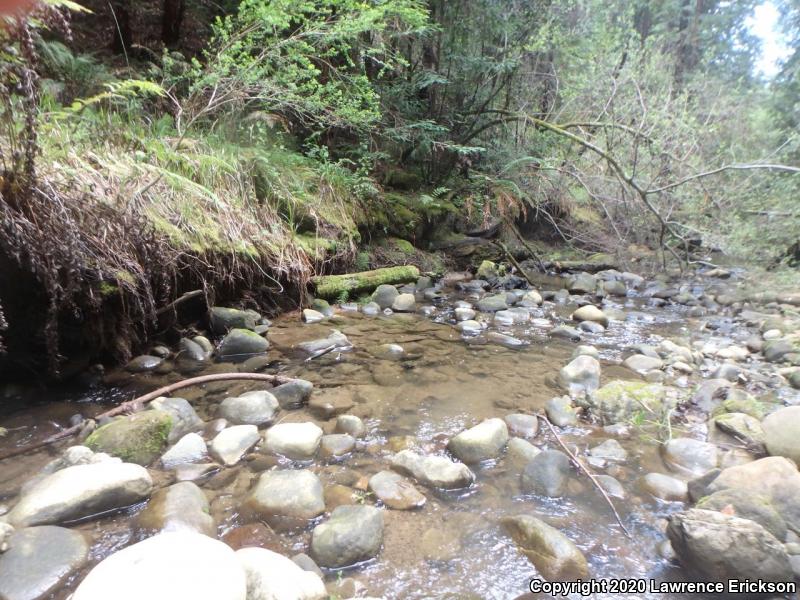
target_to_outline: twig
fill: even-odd
[[[513,256],[506,246],[502,242],[498,241],[493,241],[493,244],[499,247],[504,253],[508,259],[512,264],[522,275],[527,281],[531,286],[536,286],[535,282],[529,274],[525,270],[521,265]]]
[[[295,379],[274,375],[255,373],[220,373],[200,376],[183,380],[157,389],[153,391],[125,402],[99,415],[95,419],[105,418],[120,415],[158,398],[184,388],[211,382],[230,380],[253,380],[281,384],[291,382]],[[0,454],[0,461],[16,456],[47,446],[76,434],[83,429],[82,423],[57,433],[41,441],[12,449]]]
[[[157,310],[155,314],[160,315],[166,312],[180,304],[190,299],[194,298],[203,294],[203,290],[198,289],[191,291],[185,293],[173,301]]]
[[[543,414],[536,415],[544,421],[560,446],[568,455],[574,464],[587,476],[602,495],[609,506],[621,528],[627,537],[632,539],[631,534],[624,525],[613,503],[607,493],[602,486],[597,480],[595,476],[566,445],[562,440],[547,417]]]

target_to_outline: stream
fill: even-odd
[[[414,311],[366,314],[356,305],[334,306],[333,315],[315,323],[303,323],[298,312],[281,315],[266,329],[269,351],[249,360],[194,362],[173,354],[150,371],[135,374],[121,368],[52,390],[6,386],[0,451],[42,439],[67,426],[75,414],[90,418],[135,395],[190,376],[250,369],[313,382],[311,403],[295,410],[279,409],[274,423],[316,423],[327,435],[334,432],[337,414],[355,415],[363,421],[366,432],[346,454],[302,460],[271,456],[260,443],[231,467],[214,466],[194,480],[208,500],[216,537],[225,541],[254,535],[255,543],[288,556],[309,552],[312,531],[337,504],[377,505],[383,514],[383,543],[378,556],[346,569],[323,570],[330,597],[512,599],[525,595],[537,570],[498,520],[520,514],[536,516],[568,537],[586,558],[590,575],[596,578],[651,578],[661,581],[693,580],[673,557],[665,531],[668,516],[686,509],[692,503],[657,499],[641,483],[647,473],[663,473],[687,482],[697,475],[679,472],[664,460],[657,438],[664,430],[634,422],[611,431],[585,414],[573,424],[555,428],[564,443],[598,474],[610,475],[622,485],[624,498],[612,498],[630,537],[624,533],[603,497],[587,478],[574,469],[562,495],[554,497],[521,490],[520,479],[525,463],[507,453],[469,466],[476,478],[471,486],[447,490],[413,482],[426,499],[424,506],[410,510],[387,509],[364,485],[374,474],[391,469],[391,456],[405,448],[424,455],[449,456],[448,440],[485,420],[515,414],[540,415],[550,399],[564,395],[558,372],[574,358],[579,344],[596,347],[601,367],[600,386],[619,380],[662,382],[680,398],[667,436],[718,442],[720,467],[738,465],[758,457],[710,430],[707,412],[691,402],[699,385],[727,361],[745,373],[732,382],[772,409],[800,403],[800,392],[788,386],[775,365],[756,352],[720,353],[721,348],[746,348],[749,339],[760,334],[755,315],[703,300],[709,286],[733,286],[732,280],[699,277],[679,282],[630,284],[626,294],[595,301],[609,319],[608,326],[579,329],[580,342],[553,334],[558,325],[577,326],[570,315],[593,296],[567,293],[568,278],[544,275],[537,283],[545,302],[518,307],[510,319],[477,310],[478,331],[459,331],[456,309],[476,306],[481,298],[498,293],[453,276],[429,290],[400,289],[417,295]],[[254,526],[262,521],[242,509],[262,472],[303,468],[317,474],[325,490],[326,513],[301,526]],[[90,544],[87,560],[40,598],[68,599],[88,572],[106,557],[150,535],[137,520],[147,501],[108,513],[59,524],[83,533]],[[220,401],[270,386],[255,382],[219,382],[182,390],[174,394],[189,401],[204,424],[200,432],[209,443],[223,425],[216,421]],[[0,514],[12,510],[27,482],[69,444],[62,445],[0,462]],[[694,353],[692,365],[668,356],[657,373],[640,374],[621,364],[637,344],[657,348],[665,340],[671,340]],[[318,356],[300,350],[302,343],[326,338],[336,329],[350,342]],[[623,460],[592,458],[588,451],[613,437],[625,451]],[[562,449],[542,422],[528,441],[540,449]],[[148,468],[156,489],[174,483],[177,474],[156,462]],[[596,598],[674,598],[697,596],[639,593],[595,594]],[[699,301],[687,304],[654,295],[671,286]],[[514,301],[521,300],[526,290],[508,291]]]

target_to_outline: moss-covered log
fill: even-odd
[[[352,297],[355,294],[370,292],[382,284],[396,284],[414,282],[420,275],[418,268],[412,265],[404,265],[348,274],[320,276],[313,277],[311,281],[317,297],[328,299],[337,299],[345,293]]]

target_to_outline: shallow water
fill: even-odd
[[[328,464],[318,460],[311,467],[327,485],[339,480],[346,468],[366,477],[388,467],[391,436],[414,436],[413,447],[428,453],[446,454],[447,439],[486,418],[517,412],[538,413],[548,399],[560,394],[554,378],[569,360],[577,344],[548,336],[548,330],[528,324],[490,328],[526,341],[526,345],[514,349],[487,342],[485,334],[466,339],[454,328],[453,301],[477,299],[450,289],[431,316],[397,314],[374,317],[340,311],[332,321],[304,326],[295,313],[276,319],[268,335],[271,342],[268,371],[308,379],[317,386],[316,394],[354,400],[350,413],[364,418],[370,432],[349,458]],[[388,598],[457,598],[514,599],[525,592],[535,569],[497,522],[505,515],[533,514],[564,532],[586,554],[593,577],[681,580],[682,571],[657,554],[667,516],[684,505],[658,501],[638,489],[637,480],[649,471],[668,472],[652,439],[637,436],[621,440],[629,459],[612,473],[626,488],[627,499],[614,501],[632,538],[625,536],[605,502],[587,479],[576,474],[565,497],[555,499],[520,494],[520,468],[502,459],[474,467],[477,483],[466,491],[444,492],[421,488],[429,500],[417,511],[386,510],[384,548],[376,560],[342,572],[362,584],[366,595]],[[121,371],[106,378],[116,384],[34,393],[47,403],[7,415],[0,422],[10,433],[0,441],[0,449],[29,442],[54,432],[78,412],[90,417],[122,399],[184,377],[176,371],[163,375],[129,375]],[[584,335],[583,344],[593,344],[600,350],[603,364],[602,384],[617,378],[637,379],[636,375],[616,364],[625,348],[658,335],[675,339],[727,339],[719,333],[699,331],[700,321],[687,319],[682,307],[651,308],[646,298],[633,297],[605,304],[604,311],[616,318],[605,333]],[[133,518],[141,506],[74,525],[93,537],[92,563],[142,536],[134,527]],[[221,490],[206,489],[221,535],[248,521],[237,508],[256,476],[246,462],[236,467],[237,477]],[[212,419],[219,400],[261,386],[257,384],[228,382],[182,391],[204,420]],[[0,498],[9,497],[55,453],[44,452],[0,463]],[[334,352],[309,361],[292,349],[297,342],[327,336],[333,327],[345,333],[354,345],[352,351]],[[561,430],[563,440],[583,456],[587,450],[611,436],[584,422],[578,427]],[[576,305],[554,305],[532,310],[532,315],[556,323],[567,318]],[[311,527],[305,530],[279,533],[294,552],[306,551]],[[315,421],[328,433],[334,423],[316,420],[307,409],[280,412],[279,421]],[[400,344],[406,352],[400,360],[382,357],[376,347],[386,343]],[[533,441],[536,446],[560,449],[544,426]],[[683,431],[702,436],[704,425],[690,418]],[[236,371],[238,365],[214,364],[204,372]],[[52,596],[59,600],[68,598],[72,585]],[[306,466],[284,461],[279,468]],[[330,573],[327,581],[336,581],[340,574]],[[634,593],[630,598],[651,597]]]

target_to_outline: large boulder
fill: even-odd
[[[371,477],[368,483],[368,489],[382,502],[388,507],[397,510],[406,510],[420,507],[425,504],[426,498],[412,483],[397,473],[390,471],[381,471]]]
[[[598,416],[604,424],[613,424],[628,421],[635,415],[643,411],[651,411],[658,413],[664,403],[667,396],[667,388],[659,384],[651,384],[642,382],[617,380],[609,383],[596,390],[589,399],[588,403],[589,411]]]
[[[247,600],[246,574],[233,550],[225,544],[202,534],[183,532],[171,532],[160,534],[128,547],[109,556],[92,569],[76,590],[71,600],[140,600],[144,599]]]
[[[542,576],[551,581],[569,581],[588,577],[589,572],[587,562],[584,556],[574,543],[562,533],[539,519],[528,515],[519,515],[500,519],[502,524],[523,552],[534,565]]]
[[[508,441],[508,429],[505,422],[498,418],[492,418],[460,433],[452,438],[448,444],[449,451],[457,458],[466,463],[475,463],[485,460],[496,458],[501,454]]]
[[[269,343],[266,338],[248,329],[236,328],[230,331],[223,339],[218,349],[218,355],[221,359],[231,361],[243,361],[253,355],[265,353],[269,347]]]
[[[600,381],[601,367],[597,359],[591,356],[585,355],[580,355],[574,359],[560,370],[559,375],[559,383],[565,390],[571,394],[586,393],[591,393],[598,389]]]
[[[12,534],[9,541],[10,550],[0,555],[0,597],[9,600],[42,600],[48,597],[85,565],[89,554],[89,544],[80,532],[60,527],[50,526],[22,528]]]
[[[374,291],[371,296],[371,301],[379,305],[382,310],[389,308],[391,308],[392,304],[399,294],[398,290],[395,286],[387,284],[380,284]]]
[[[595,292],[598,284],[596,277],[587,273],[583,272],[576,275],[568,282],[567,289],[572,294],[590,294]]]
[[[667,533],[676,555],[687,570],[694,575],[704,580],[726,582],[730,579],[742,580],[746,579],[779,582],[793,581],[794,577],[788,557],[781,543],[770,533],[756,522],[714,511],[699,509],[691,509],[683,513],[676,514],[670,517]]]
[[[146,469],[136,464],[111,462],[72,466],[55,472],[28,488],[8,515],[7,520],[16,527],[50,524],[81,519],[109,511],[126,507],[146,499],[151,493],[153,482]]]
[[[272,423],[279,408],[279,402],[269,391],[261,390],[255,390],[237,396],[224,399],[220,404],[218,410],[218,416],[224,418],[234,425],[247,424],[261,426]]]
[[[547,450],[540,453],[527,464],[521,475],[521,486],[524,493],[533,493],[550,497],[560,497],[564,493],[571,474],[571,463],[569,457],[562,452],[555,450]]]
[[[258,443],[261,438],[256,425],[236,425],[222,430],[214,437],[209,447],[209,452],[214,459],[226,466],[231,466],[240,461],[247,451]]]
[[[766,497],[786,522],[787,526],[796,533],[800,534],[800,473],[793,462],[783,457],[767,457],[749,463],[726,468],[705,487],[705,495],[712,494],[718,491],[732,489]]]
[[[779,540],[785,540],[787,529],[785,521],[772,505],[769,498],[760,494],[755,494],[749,491],[734,489],[727,489],[718,491],[699,500],[695,507],[707,510],[714,510],[754,521],[761,525]]]
[[[376,507],[364,505],[347,505],[337,507],[331,514],[329,520],[316,526],[312,532],[311,547],[311,556],[321,567],[338,568],[354,565],[374,558],[380,551],[383,541],[384,524],[382,511]]]
[[[214,520],[209,513],[209,502],[201,489],[193,483],[184,481],[159,490],[155,492],[144,510],[137,515],[138,526],[142,529],[150,531],[192,531],[214,537],[216,533],[216,526]]]
[[[393,456],[391,460],[392,468],[404,474],[410,475],[422,483],[431,487],[447,489],[456,489],[470,486],[475,478],[473,473],[464,463],[454,462],[442,456],[426,456],[420,455],[410,450],[403,450]]]
[[[244,504],[247,509],[271,523],[280,523],[289,525],[302,524],[322,514],[325,510],[324,493],[322,484],[317,475],[308,470],[269,471],[262,474]]]
[[[782,456],[792,460],[800,466],[800,406],[789,406],[778,410],[767,416],[762,423],[765,444],[769,454],[773,456]]]
[[[169,412],[158,410],[147,410],[136,414],[116,419],[93,432],[86,440],[86,446],[96,452],[104,452],[120,458],[125,461],[145,466],[156,460],[163,452],[167,445],[173,421]]]
[[[264,446],[267,451],[273,454],[287,457],[293,460],[309,460],[313,458],[319,448],[323,434],[322,430],[316,424],[309,422],[302,423],[281,423],[270,428],[264,433]]]
[[[323,600],[329,597],[322,579],[316,574],[303,569],[290,559],[266,548],[244,548],[236,552],[236,557],[245,571],[247,582],[247,600]]]

